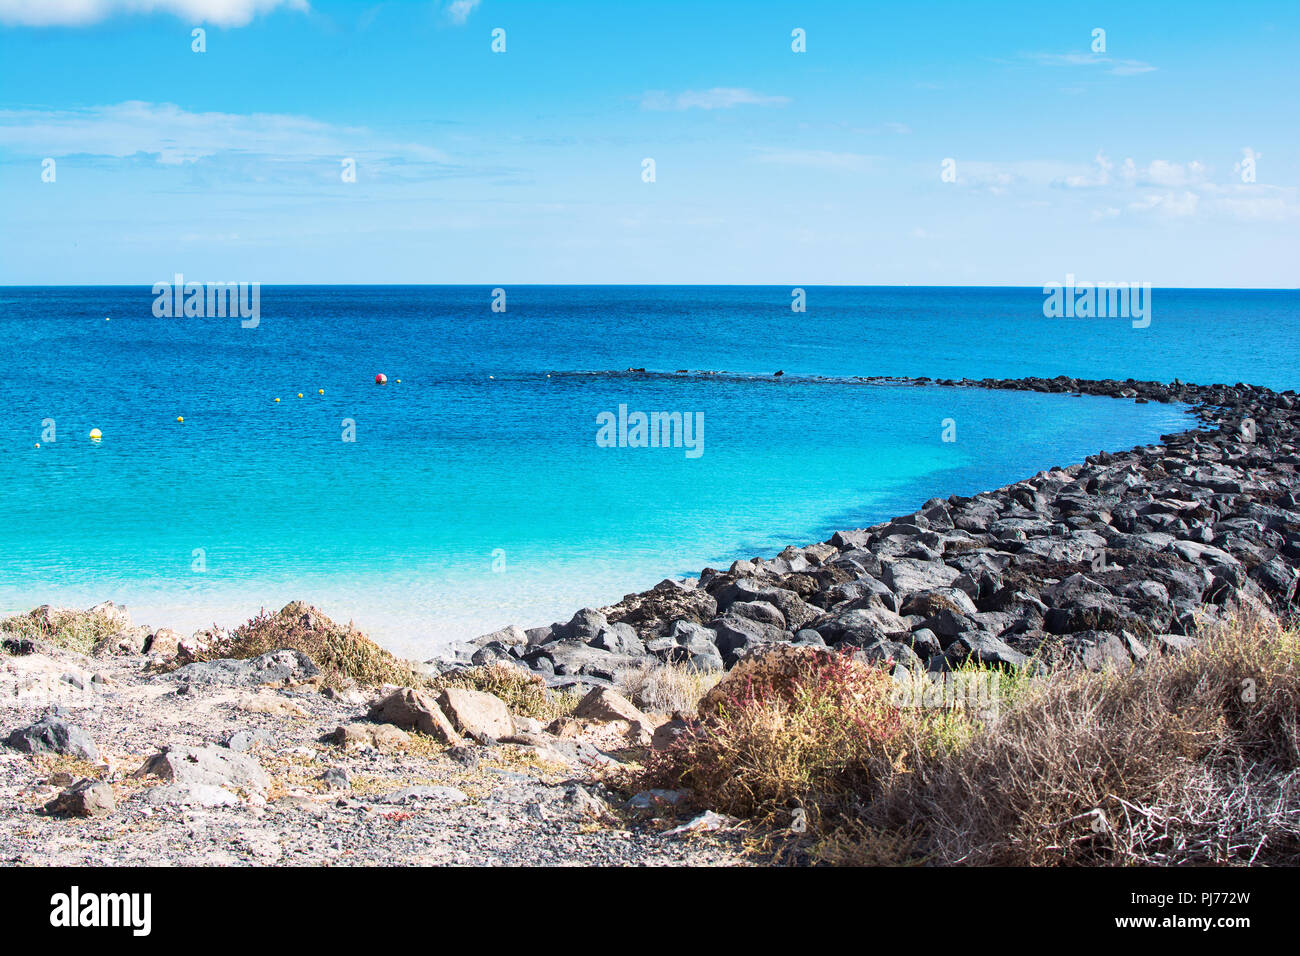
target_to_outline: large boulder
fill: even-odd
[[[721,670],[724,666],[721,653],[716,646],[717,636],[715,631],[688,620],[680,620],[673,623],[665,636],[653,639],[646,644],[646,651],[666,663],[688,664],[703,673]]]
[[[511,715],[505,702],[490,693],[468,689],[451,687],[443,690],[437,698],[437,705],[460,733],[477,739],[486,737],[494,740],[513,735],[515,728]]]
[[[209,745],[201,748],[189,746],[169,746],[150,757],[133,775],[137,778],[154,777],[180,787],[207,786],[265,794],[270,782],[265,772],[255,760],[247,755],[214,745]]]
[[[822,612],[802,599],[796,591],[770,585],[761,580],[749,577],[743,577],[717,586],[713,593],[719,610],[739,616],[752,616],[733,610],[737,604],[751,607],[757,603],[765,604],[779,611],[780,619],[763,621],[783,629],[798,630],[821,616]],[[750,613],[764,614],[763,609],[756,609]]]
[[[630,724],[633,729],[644,735],[647,740],[653,735],[655,728],[654,723],[626,697],[610,689],[597,688],[588,693],[579,703],[572,713],[574,717],[606,723],[620,721]]]
[[[589,677],[604,681],[612,681],[619,670],[638,665],[644,660],[641,656],[617,654],[589,645],[577,640],[567,639],[552,641],[535,648],[523,659],[535,671],[551,674],[557,677]]]
[[[701,624],[714,618],[718,612],[718,605],[713,595],[693,582],[686,582],[666,579],[649,591],[627,595],[617,604],[603,610],[608,623],[622,623],[630,625],[645,638],[661,635],[672,622],[680,620]]]
[[[1022,667],[1029,663],[1029,657],[1015,650],[995,636],[982,632],[964,632],[945,648],[945,657],[953,664],[972,662],[984,665],[1011,668]]]
[[[602,629],[607,627],[609,622],[605,615],[593,608],[582,608],[566,623],[556,623],[551,626],[551,640],[576,640],[585,643],[595,637]]]
[[[734,616],[729,613],[709,624],[717,632],[717,647],[726,666],[732,666],[745,654],[764,644],[789,640],[792,635],[780,628],[742,617]]]
[[[56,816],[83,817],[102,817],[110,815],[116,808],[116,802],[112,786],[106,782],[86,779],[82,780],[65,790],[44,805],[46,813]]]
[[[80,727],[69,722],[58,714],[49,714],[31,724],[13,731],[6,737],[5,744],[24,753],[53,753],[71,756],[94,762],[100,759],[99,751],[87,733]]]
[[[506,647],[510,647],[527,644],[529,639],[526,631],[517,625],[510,625],[499,630],[478,637],[471,643],[479,647],[483,647],[492,644],[500,644]]]
[[[214,686],[254,686],[264,684],[302,683],[319,677],[320,670],[307,654],[293,649],[283,649],[266,653],[256,658],[242,659],[226,658],[189,664],[171,672],[167,678],[183,684]]]
[[[909,558],[898,558],[882,565],[881,579],[893,592],[901,597],[910,593],[948,587],[952,586],[961,573],[941,561],[926,561]]]
[[[411,729],[424,733],[445,744],[458,745],[462,742],[454,727],[435,701],[413,688],[400,688],[374,704],[368,714],[368,719],[377,723],[394,725],[400,728]]]
[[[864,648],[887,638],[892,634],[901,634],[911,630],[907,621],[899,615],[872,603],[862,607],[850,607],[819,623],[815,629],[829,645],[845,643]]]

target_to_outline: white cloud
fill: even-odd
[[[1001,162],[979,161],[956,158],[957,185],[987,190],[996,195],[1003,195],[1011,186],[1046,186],[1059,183],[1069,177],[1083,175],[1087,168],[1080,165],[1052,161],[1024,160]],[[937,176],[938,170],[937,164],[934,168]]]
[[[1202,183],[1205,178],[1205,167],[1196,160],[1185,164],[1161,160],[1153,160],[1147,168],[1143,182],[1158,186],[1179,187]]]
[[[1094,159],[1094,169],[1086,173],[1067,175],[1060,183],[1071,188],[1091,188],[1105,185],[1110,182],[1110,174],[1114,164],[1100,150]]]
[[[387,141],[362,127],[339,127],[307,117],[281,114],[241,114],[187,111],[175,105],[130,101],[118,104],[71,110],[0,110],[0,147],[35,156],[89,155],[122,158],[141,154],[156,157],[158,162],[171,165],[190,163],[223,153],[264,156],[274,161],[386,157],[408,162],[447,163],[449,158],[440,150],[425,145]]]
[[[460,24],[465,23],[470,14],[479,6],[480,0],[454,0],[447,6],[447,13],[449,18],[454,22]]]
[[[78,26],[96,23],[118,13],[140,14],[167,13],[193,23],[208,23],[223,27],[244,26],[257,16],[282,7],[303,12],[309,9],[307,0],[0,0],[0,23],[28,26]]]
[[[1098,188],[1108,186],[1148,186],[1171,188],[1198,186],[1206,181],[1208,171],[1205,165],[1196,160],[1184,163],[1160,159],[1153,160],[1144,167],[1139,167],[1131,157],[1124,160],[1117,175],[1113,177],[1114,163],[1100,150],[1094,159],[1092,168],[1085,171],[1066,175],[1057,181],[1055,185],[1071,188]]]
[[[1133,75],[1155,71],[1156,67],[1143,61],[1128,59],[1115,59],[1104,54],[1078,53],[1055,54],[1051,53],[1032,53],[1027,56],[1039,65],[1054,66],[1074,66],[1097,67],[1108,73],[1115,75]]]
[[[779,165],[794,166],[827,170],[865,170],[871,165],[872,157],[864,154],[818,150],[769,147],[759,147],[756,158],[760,162]]]
[[[678,111],[698,108],[707,110],[731,108],[742,105],[783,105],[789,102],[789,98],[782,96],[768,96],[746,88],[717,87],[702,91],[688,90],[673,96],[663,91],[648,91],[642,96],[641,105],[643,109],[661,111]]]
[[[1160,159],[1141,165],[1127,157],[1116,172],[1114,164],[1100,151],[1091,170],[1065,176],[1053,183],[1059,187],[1096,189],[1110,203],[1092,211],[1090,217],[1096,221],[1118,218],[1125,209],[1130,214],[1178,218],[1217,216],[1243,221],[1287,221],[1300,219],[1300,203],[1297,188],[1254,183],[1231,182],[1224,184],[1210,182],[1210,169],[1198,160],[1183,162]],[[1258,153],[1243,147],[1243,159],[1232,168],[1239,178],[1245,159],[1258,159]]]
[[[1129,209],[1138,213],[1151,213],[1172,218],[1183,218],[1195,215],[1200,203],[1200,196],[1196,193],[1189,190],[1180,193],[1172,191],[1161,193],[1150,193],[1129,204]]]
[[[1211,212],[1242,221],[1287,221],[1300,220],[1300,192],[1297,188],[1254,183],[1253,184],[1207,185],[1201,189],[1207,207]]]

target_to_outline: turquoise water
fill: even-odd
[[[788,288],[507,288],[507,312],[491,312],[491,290],[477,287],[264,287],[258,328],[244,330],[236,319],[155,319],[149,288],[0,289],[0,328],[7,344],[0,389],[0,609],[13,612],[46,602],[85,606],[108,597],[129,605],[137,620],[183,628],[234,623],[298,597],[358,624],[395,650],[416,656],[448,638],[472,636],[509,623],[544,624],[583,605],[606,603],[667,577],[802,543],[912,509],[929,497],[987,489],[1096,452],[1148,442],[1189,422],[1183,409],[1094,398],[813,381],[803,377],[896,374],[960,377],[1064,374],[1296,385],[1296,293],[1155,291],[1152,326],[1138,331],[1119,319],[1045,320],[1039,289],[809,289],[807,314],[791,314]],[[630,410],[703,413],[703,450],[597,446],[597,415]],[[730,370],[730,376],[600,377],[575,372],[631,368]],[[346,418],[355,423],[355,442],[342,441]],[[957,440],[942,441],[946,419]]]

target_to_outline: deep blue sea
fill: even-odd
[[[360,627],[400,653],[424,657],[441,640],[473,636],[510,623],[537,625],[681,574],[822,539],[836,528],[867,525],[937,497],[992,488],[1096,452],[1147,443],[1190,422],[1184,409],[1096,398],[862,384],[852,376],[1005,377],[1034,374],[1300,386],[1300,292],[1154,290],[1151,326],[1135,330],[1126,318],[1045,319],[1041,288],[807,288],[807,312],[793,313],[787,287],[506,287],[505,312],[493,312],[486,287],[264,287],[256,329],[229,318],[156,318],[149,287],[0,288],[0,612],[48,603],[84,606],[109,598],[130,606],[137,621],[186,630],[215,622],[228,626],[298,597]],[[600,447],[596,418],[626,410],[704,416],[698,457],[681,447]],[[728,376],[602,377],[574,373],[629,369],[727,371]]]

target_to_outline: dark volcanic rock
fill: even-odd
[[[86,732],[57,714],[50,714],[29,725],[11,732],[4,741],[8,746],[25,753],[53,753],[73,756],[90,761],[99,761],[99,753],[97,748]]]
[[[862,658],[942,671],[972,660],[998,666],[1023,666],[1032,653],[1042,662],[1100,669],[1138,666],[1152,654],[1177,653],[1191,646],[1199,621],[1220,619],[1240,606],[1260,615],[1294,616],[1300,595],[1300,404],[1295,394],[1255,387],[1061,378],[912,381],[930,387],[981,388],[1091,395],[1190,405],[1203,427],[1162,437],[1162,444],[1097,455],[975,496],[927,500],[918,511],[869,528],[837,531],[828,541],[701,572],[698,581],[667,581],[602,610],[584,609],[567,622],[516,634],[508,628],[481,645],[484,655],[519,657],[552,682],[611,682],[618,670],[649,658],[716,669],[774,641],[854,649]],[[1246,418],[1255,421],[1253,441],[1244,439]]]

